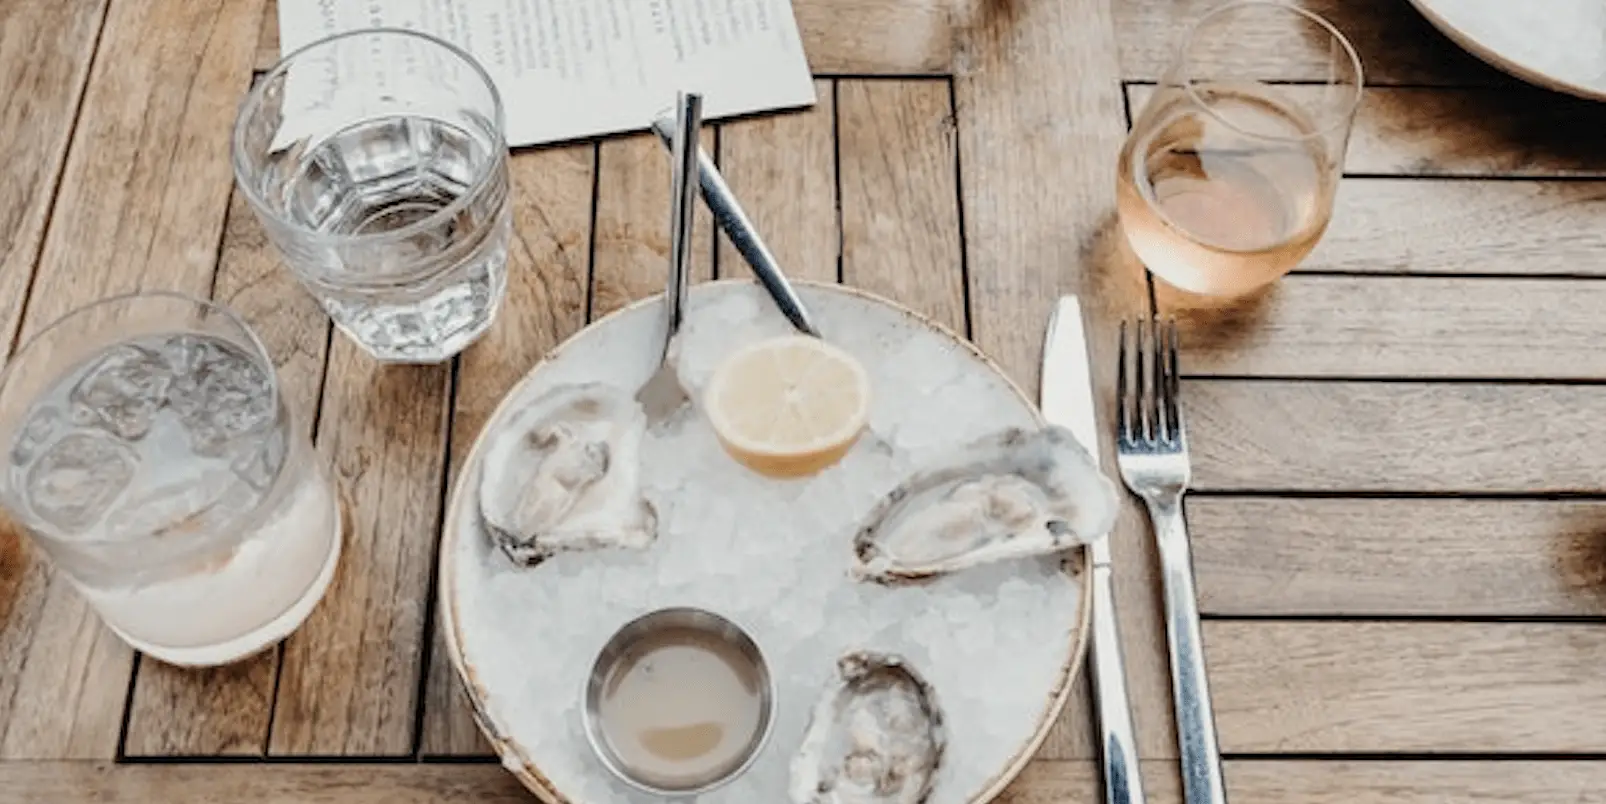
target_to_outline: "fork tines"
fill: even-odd
[[[1174,320],[1138,319],[1132,322],[1123,321],[1121,325],[1118,364],[1118,437],[1123,443],[1178,446],[1184,440],[1184,431],[1178,403],[1179,383],[1177,348],[1177,328]]]

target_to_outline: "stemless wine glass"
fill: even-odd
[[[0,479],[0,503],[124,641],[156,658],[178,665],[219,665],[245,657],[278,641],[298,627],[325,594],[341,551],[341,521],[336,492],[302,424],[296,422],[280,395],[273,364],[254,332],[222,306],[175,293],[149,292],[106,299],[73,312],[45,328],[20,349],[0,376],[0,453],[7,457]]]
[[[1189,31],[1176,58],[1135,122],[1120,154],[1117,176],[1118,214],[1129,244],[1148,268],[1170,284],[1200,294],[1227,296],[1249,293],[1285,275],[1311,251],[1327,227],[1362,86],[1362,67],[1353,46],[1329,22],[1306,10],[1279,2],[1234,2],[1206,13]],[[1316,53],[1325,77],[1316,83],[1272,84],[1270,65],[1289,53]]]
[[[345,333],[374,357],[386,362],[431,363],[447,360],[488,330],[504,296],[511,224],[503,106],[491,78],[470,55],[443,40],[407,30],[369,29],[342,34],[312,43],[285,56],[253,89],[241,106],[233,136],[233,164],[237,182],[289,266]]]

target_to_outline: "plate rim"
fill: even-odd
[[[1486,64],[1534,86],[1560,92],[1588,100],[1606,101],[1606,87],[1595,87],[1570,81],[1535,69],[1516,61],[1496,50],[1459,27],[1449,23],[1434,4],[1437,0],[1409,0],[1412,6],[1441,33],[1465,51]]]
[[[536,797],[547,804],[597,804],[601,802],[577,802],[557,790],[518,743],[504,735],[481,701],[488,696],[472,665],[463,656],[454,579],[456,545],[460,536],[454,513],[466,498],[464,487],[479,462],[490,426],[504,417],[505,409],[535,375],[582,335],[631,311],[661,304],[665,294],[660,292],[629,303],[580,328],[543,354],[501,397],[473,438],[445,502],[444,521],[437,551],[437,615],[448,659],[461,686],[475,724],[508,770]],[[1072,650],[1050,690],[1048,704],[1028,742],[968,804],[985,804],[1000,795],[1037,755],[1066,705],[1076,676],[1084,665],[1091,638],[1091,611],[1094,593],[1085,545],[1063,554],[1062,570],[1080,582],[1079,606],[1076,618]],[[885,297],[854,286],[806,279],[791,279],[792,284],[827,293],[836,293],[889,308],[964,350],[1003,381],[1026,406],[1039,425],[1047,425],[1035,400],[1006,372],[974,343],[920,312]],[[756,280],[732,278],[699,282],[690,289],[730,287],[761,287]]]

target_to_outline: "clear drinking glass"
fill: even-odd
[[[377,359],[388,362],[431,363],[447,360],[488,330],[504,297],[511,222],[503,106],[492,80],[470,55],[443,40],[406,30],[372,29],[332,36],[288,54],[260,81],[241,105],[233,136],[233,164],[237,182],[290,267],[343,331]]]
[[[0,478],[0,503],[122,639],[153,657],[178,665],[217,665],[243,658],[282,639],[299,625],[321,599],[335,570],[341,546],[341,518],[335,490],[302,425],[294,421],[279,394],[273,364],[254,334],[226,308],[176,293],[153,292],[110,298],[68,314],[29,340],[0,375],[0,447],[8,462]]]
[[[1130,246],[1153,273],[1183,290],[1210,295],[1241,295],[1271,283],[1291,270],[1311,251],[1327,227],[1362,86],[1362,68],[1354,48],[1332,24],[1307,10],[1275,2],[1233,2],[1208,12],[1190,29],[1176,58],[1134,124],[1119,157],[1117,177],[1118,214]],[[1273,84],[1269,80],[1278,70],[1256,67],[1284,62],[1268,53],[1321,53],[1325,78],[1315,83]]]

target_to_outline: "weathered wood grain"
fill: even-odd
[[[949,0],[793,0],[794,13],[810,68],[815,74],[867,74],[922,75],[944,74],[951,69],[955,56],[954,17]],[[259,71],[269,69],[281,56],[276,12],[262,27],[254,63]],[[894,31],[898,36],[889,39],[884,33]]]
[[[1240,804],[1352,804],[1356,802],[1386,802],[1400,804],[1573,804],[1600,802],[1606,785],[1606,763],[1590,761],[1511,761],[1489,762],[1459,761],[1229,761],[1226,766],[1229,787]]]
[[[21,319],[48,217],[106,8],[104,2],[72,3],[16,4],[3,10],[4,27],[0,29],[0,75],[6,76],[6,92],[0,96],[0,142],[7,143],[9,155],[0,177],[0,298],[10,301],[0,313],[0,361],[8,354]]]
[[[321,415],[319,453],[330,461],[346,507],[343,557],[325,597],[303,625],[282,644],[283,658],[268,750],[273,755],[404,755],[412,753],[424,647],[427,602],[436,546],[445,458],[445,429],[451,374],[449,366],[383,366],[375,363],[343,334],[337,332],[331,347]]]
[[[655,136],[638,135],[601,142],[599,151],[590,315],[594,321],[641,298],[664,292],[670,256],[670,197],[672,177],[670,155]],[[711,279],[713,257],[713,226],[711,216],[699,197],[694,209],[690,282],[695,283]],[[714,126],[704,126],[699,137],[699,146],[711,155],[718,151]]]
[[[951,0],[794,0],[793,7],[811,69],[815,74],[942,74],[951,70],[955,57],[955,8],[972,0],[956,3]]]
[[[239,663],[217,669],[181,669],[153,661],[142,661],[137,668],[122,751],[129,756],[184,756],[261,755],[266,747],[280,652],[275,648]],[[231,201],[215,280],[214,299],[230,307],[255,331],[274,360],[281,394],[302,428],[311,435],[324,376],[331,323],[316,301],[302,289],[267,238],[243,195],[235,191]]]
[[[7,142],[15,155],[6,164],[0,186],[0,297],[10,301],[0,316],[0,367],[9,355],[20,325],[46,226],[104,16],[105,3],[15,5],[5,10],[5,25],[0,31],[0,74],[8,77],[8,92],[0,96],[0,142]],[[16,719],[17,694],[38,694],[19,685],[51,582],[42,556],[36,555],[21,531],[0,515],[0,724]],[[93,733],[80,753],[99,754],[106,735]],[[46,754],[72,740],[69,733],[40,753],[23,744],[20,754]],[[0,725],[0,739],[9,729]]]
[[[1530,87],[1499,89],[1441,89],[1373,87],[1364,92],[1348,147],[1345,169],[1348,174],[1444,177],[1606,177],[1606,154],[1591,133],[1606,126],[1606,106]],[[1127,88],[1133,114],[1137,115],[1154,89],[1148,85],[1132,85]],[[1294,98],[1321,90],[1306,85],[1282,88]]]
[[[959,217],[954,125],[948,81],[843,81],[839,83],[838,127],[841,162],[842,269],[844,282],[894,300],[960,334],[966,334],[965,281]]]
[[[235,98],[246,87],[259,2],[163,2],[110,7],[87,86],[74,140],[65,163],[22,332],[25,338],[66,312],[107,295],[142,288],[168,288],[205,296],[210,284],[232,181],[226,147]],[[4,634],[0,636],[0,654],[6,657],[0,677],[0,758],[103,758],[115,753],[132,664],[132,652],[107,630],[65,580],[48,572],[27,549],[14,542],[3,574],[13,577]],[[61,25],[93,27],[99,9],[69,11],[63,6]],[[17,29],[16,37],[46,38],[57,34]],[[3,43],[19,47],[8,18]],[[53,98],[40,106],[47,122],[52,114]],[[42,77],[54,68],[39,64]]]
[[[14,762],[0,764],[0,804],[94,801],[100,804],[210,804],[214,802],[248,800],[262,804],[452,804],[468,800],[485,804],[520,804],[533,800],[510,774],[492,764],[244,765],[118,765],[84,762]],[[1357,801],[1387,801],[1396,804],[1593,804],[1606,783],[1606,761],[1578,760],[1476,762],[1464,761],[1331,761],[1229,760],[1225,767],[1229,793],[1237,804],[1350,804]],[[1096,764],[1090,761],[1041,761],[1031,764],[996,801],[1000,804],[1059,804],[1100,800],[1101,790]],[[1141,766],[1151,804],[1181,804],[1180,789],[1174,763],[1150,760]]]
[[[0,804],[77,804],[84,801],[99,804],[210,804],[249,801],[255,804],[450,804],[473,801],[477,804],[527,804],[534,799],[513,776],[495,764],[459,764],[425,765],[386,763],[350,765],[310,764],[168,764],[128,765],[81,762],[33,763],[0,763]]]
[[[1113,30],[1108,3],[1098,0],[1068,0],[1064,2],[979,2],[961,24],[962,65],[954,82],[958,126],[959,170],[973,340],[1026,389],[1036,390],[1046,317],[1061,292],[1079,293],[1088,319],[1097,394],[1106,412],[1114,389],[1114,324],[1119,317],[1148,309],[1144,277],[1113,225],[1113,160],[1123,135],[1123,117]],[[1154,593],[1156,559],[1140,513],[1128,504],[1111,538],[1140,757],[1176,755],[1159,611]],[[1096,757],[1089,698],[1078,693],[1043,747],[1043,757]],[[1105,443],[1104,455],[1113,456],[1112,443]]]
[[[1475,383],[1232,381],[1184,381],[1181,393],[1188,427],[1195,489],[1351,492],[1501,492],[1514,493],[1599,492],[1606,489],[1606,460],[1588,437],[1606,412],[1606,401],[1595,387],[1567,385],[1488,385]]]
[[[1395,0],[1297,0],[1297,4],[1325,18],[1349,39],[1360,57],[1367,83],[1378,86],[1392,84],[1447,86],[1503,85],[1515,82],[1471,56],[1440,34],[1406,2]],[[1172,64],[1192,23],[1208,10],[1221,4],[1216,0],[1114,0],[1113,6],[1123,79],[1157,81]],[[1275,25],[1273,17],[1265,16],[1235,28],[1228,47],[1206,51],[1216,57],[1230,57],[1229,64],[1264,78],[1283,80],[1324,80],[1328,77],[1326,41],[1305,33],[1309,28],[1296,24]]]
[[[1224,301],[1185,297],[1157,284],[1161,312],[1176,314],[1184,348],[1181,370],[1189,375],[1557,379],[1606,379],[1606,316],[1606,284],[1598,280],[1405,277],[1289,276],[1253,300]]]
[[[591,216],[590,196],[594,180],[596,145],[580,145],[559,149],[522,152],[511,158],[515,239],[510,254],[508,292],[503,314],[483,339],[461,357],[451,435],[450,473],[455,481],[474,441],[505,394],[552,349],[584,324],[590,254]],[[439,628],[435,628],[425,696],[420,751],[426,755],[487,755],[490,750],[473,722],[465,695],[449,661]]]
[[[1606,721],[1597,716],[1606,702],[1606,680],[1599,671],[1599,658],[1606,647],[1606,631],[1593,624],[1406,622],[1281,622],[1221,620],[1205,622],[1204,637],[1222,750],[1231,754],[1284,752],[1599,753],[1606,745]]]
[[[261,72],[271,69],[281,57],[279,34],[277,0],[267,0],[267,9],[259,25],[253,64],[256,71]]]
[[[1330,225],[1316,249],[1296,270],[1361,273],[1560,275],[1603,275],[1606,267],[1597,257],[1606,246],[1606,233],[1597,223],[1606,213],[1606,183],[1589,181],[1469,181],[1465,179],[1349,179],[1340,184]]]
[[[1594,761],[1393,761],[1227,760],[1224,768],[1228,790],[1234,804],[1352,804],[1356,802],[1388,802],[1398,804],[1571,804],[1602,801],[1598,792],[1606,782],[1606,763]],[[1058,804],[1101,801],[1102,792],[1095,764],[1088,762],[1036,762],[997,801],[1001,804]],[[1173,762],[1145,761],[1142,766],[1146,794],[1151,804],[1181,804],[1179,778]]]
[[[785,273],[792,278],[828,282],[837,281],[842,238],[838,218],[837,187],[835,84],[825,79],[814,82],[818,101],[811,109],[800,112],[759,117],[720,125],[719,164],[724,177]],[[721,278],[749,277],[751,271],[727,238],[719,233],[716,270]]]
[[[1590,501],[1402,499],[1303,499],[1195,496],[1187,506],[1201,610],[1214,615],[1421,616],[1552,617],[1606,615],[1606,504]]]

